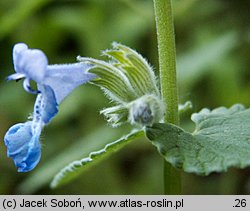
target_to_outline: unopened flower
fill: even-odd
[[[78,57],[78,60],[84,63],[93,65],[88,71],[97,75],[98,77],[91,82],[96,85],[97,85],[103,89],[105,93],[116,105],[112,107],[106,108],[101,111],[105,116],[110,124],[115,127],[127,122],[128,122],[134,125],[148,126],[161,121],[164,115],[165,106],[161,99],[160,93],[155,74],[152,67],[149,64],[141,55],[134,50],[124,45],[116,43],[113,43],[113,48],[110,50],[103,51],[103,55],[110,57],[108,62],[95,59],[83,57]]]
[[[26,172],[31,170],[36,166],[40,159],[41,155],[41,149],[39,139],[43,127],[50,122],[53,117],[58,113],[58,106],[66,96],[72,92],[77,87],[95,78],[95,75],[87,72],[87,71],[91,66],[86,64],[78,63],[71,64],[49,65],[46,55],[41,50],[35,49],[29,49],[27,45],[23,43],[17,43],[13,49],[13,60],[15,71],[15,73],[7,77],[7,80],[19,80],[24,78],[23,85],[24,89],[29,92],[37,95],[34,107],[34,111],[32,116],[32,120],[24,123],[18,123],[10,128],[5,135],[4,140],[5,144],[7,147],[7,155],[13,159],[15,164],[17,167],[19,172]],[[33,90],[30,86],[30,80],[36,81],[37,86],[37,90]]]

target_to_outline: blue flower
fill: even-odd
[[[15,73],[7,77],[7,80],[14,80],[18,81],[24,77],[23,86],[26,91],[37,95],[32,116],[32,120],[24,123],[20,123],[13,126],[6,132],[4,139],[5,144],[7,147],[7,156],[12,158],[19,172],[26,172],[32,170],[39,162],[41,155],[41,149],[39,139],[43,127],[50,122],[53,117],[58,113],[58,106],[66,96],[72,92],[77,87],[95,78],[95,75],[87,72],[91,66],[81,63],[54,65],[48,65],[48,61],[46,55],[41,50],[35,49],[29,49],[27,45],[23,43],[17,43],[13,49],[13,64],[14,62]],[[30,80],[37,82],[37,90],[33,90],[30,86]]]
[[[29,121],[25,123],[20,123],[13,126],[9,129],[6,135],[4,140],[5,144],[8,148],[7,155],[13,159],[15,164],[18,169],[19,172],[25,172],[31,170],[36,166],[40,159],[41,153],[41,151],[39,141],[39,135],[41,134],[33,134],[32,129],[32,123],[33,122]]]

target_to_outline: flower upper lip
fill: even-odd
[[[29,49],[27,45],[23,43],[19,43],[14,46],[13,51],[13,60],[15,71],[16,73],[10,75],[5,79],[10,80],[14,80],[18,81],[24,78],[23,85],[24,89],[28,92],[33,94],[37,94],[41,92],[39,88],[42,85],[46,85],[51,87],[54,92],[58,104],[75,88],[80,85],[89,81],[96,77],[93,73],[87,73],[87,70],[90,69],[91,65],[80,63],[52,65],[48,65],[48,60],[45,54],[41,50],[37,49]],[[30,80],[35,81],[38,85],[38,90],[33,90],[30,85]]]
[[[37,94],[40,92],[32,89],[30,85],[30,80],[34,80],[37,83],[41,83],[44,79],[48,62],[46,55],[40,50],[36,49],[28,49],[27,45],[23,43],[19,43],[14,46],[13,51],[13,58],[14,68],[16,72],[5,79],[10,80],[14,80],[18,81],[23,78],[26,78],[23,82],[23,86],[26,91],[31,93],[33,94]]]

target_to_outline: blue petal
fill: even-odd
[[[35,168],[39,161],[40,161],[41,155],[41,147],[39,141],[39,136],[33,136],[30,142],[29,143],[29,149],[27,155],[23,160],[20,166],[16,164],[16,165],[18,168],[18,172],[25,172],[30,171]]]
[[[48,63],[47,57],[46,56],[41,50],[35,49],[28,49],[27,45],[23,44],[24,43],[19,43],[14,46],[13,51],[13,59],[15,70],[18,73],[25,74],[26,77],[35,81],[38,83],[42,83]]]
[[[8,77],[5,79],[9,81],[10,80],[19,80],[25,77],[25,74],[18,73],[14,73],[14,74],[8,76]]]
[[[32,94],[37,94],[41,92],[37,90],[33,90],[30,85],[30,79],[29,78],[25,78],[23,82],[23,87],[25,90],[26,91]]]
[[[20,61],[22,56],[22,52],[28,49],[28,46],[26,44],[22,43],[16,43],[18,44],[14,45],[13,50],[13,59],[14,67],[16,71],[16,72],[20,72],[19,71],[20,68],[18,68],[19,64]]]
[[[71,92],[77,87],[80,85],[85,83],[95,78],[96,77],[94,74],[88,73],[87,74],[87,70],[92,66],[86,64],[80,63],[75,63],[75,64],[53,65],[49,65],[47,68],[46,74],[44,79],[43,84],[50,86],[53,90],[54,91],[57,103],[58,104]]]
[[[42,92],[37,97],[34,108],[34,112],[33,119],[38,122],[41,121],[45,124],[48,124],[51,119],[58,113],[58,105],[56,101],[55,95],[52,89],[48,86],[43,85],[39,85],[39,90]]]
[[[32,123],[30,120],[29,122],[16,124],[9,129],[5,135],[4,140],[5,144],[7,148],[7,155],[13,159],[15,164],[18,169],[18,172],[26,172],[32,170],[38,163],[40,159],[41,154],[41,150],[40,146],[39,139],[40,134],[32,134]]]

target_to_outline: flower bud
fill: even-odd
[[[164,106],[161,100],[157,97],[153,95],[144,95],[144,96],[130,103],[129,108],[129,120],[131,124],[138,124],[144,126],[150,126],[154,123],[158,122],[163,118],[164,112]]]

